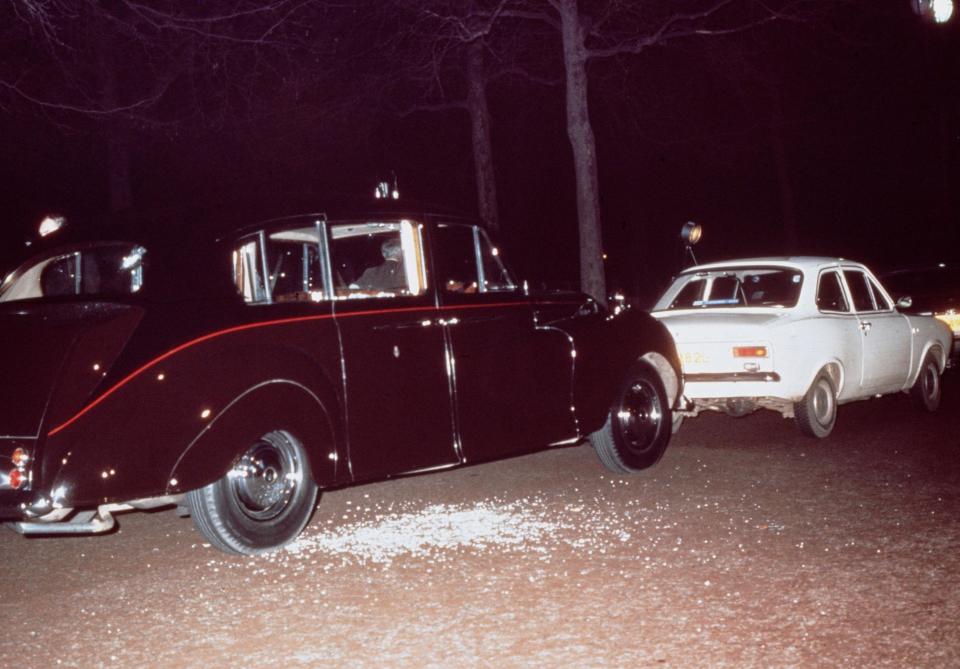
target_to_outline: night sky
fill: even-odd
[[[852,257],[883,268],[960,258],[960,21],[935,26],[914,15],[909,0],[836,1],[815,23],[778,22],[728,36],[683,38],[632,56],[595,61],[590,68],[590,105],[599,159],[601,201],[609,285],[648,300],[676,271],[679,227],[689,219],[703,224],[706,236],[696,251],[700,261],[784,252],[784,183],[791,199],[800,252]],[[230,74],[232,88],[246,90],[256,104],[203,102],[204,113],[179,113],[188,100],[220,93],[175,82],[146,119],[122,120],[130,141],[133,208],[138,211],[235,211],[241,225],[246,202],[283,215],[304,201],[321,211],[326,197],[341,193],[372,194],[376,182],[393,171],[404,198],[476,212],[468,116],[462,109],[391,114],[390,100],[366,98],[358,90],[372,56],[344,47],[325,56],[324,85],[308,85],[295,94],[262,77],[245,84],[242,66]],[[540,58],[538,74],[553,76],[556,84],[506,76],[488,84],[503,240],[516,272],[534,283],[573,285],[577,279],[576,214],[571,150],[566,137],[559,43],[531,31]],[[50,209],[96,217],[108,210],[105,137],[118,122],[30,103],[9,86],[19,81],[30,94],[46,101],[77,100],[58,77],[42,74],[43,52],[15,17],[6,16],[20,36],[0,45],[0,135],[3,146],[0,232],[7,257],[42,213]],[[362,42],[383,38],[389,27],[370,27],[363,16],[337,24]],[[120,80],[140,82],[151,74],[124,72]]]

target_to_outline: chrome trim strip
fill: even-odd
[[[772,372],[734,372],[732,373],[711,373],[689,374],[684,375],[684,382],[778,382],[781,380],[779,374]]]
[[[402,476],[413,475],[443,470],[453,468],[460,466],[461,462],[455,462],[440,465],[432,466],[406,471],[396,475],[397,476]]]

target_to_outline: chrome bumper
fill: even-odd
[[[772,372],[735,372],[731,373],[705,373],[684,375],[684,379],[685,383],[736,382],[779,382],[780,378],[779,374]]]

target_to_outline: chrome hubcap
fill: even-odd
[[[938,389],[939,377],[936,368],[932,365],[927,365],[924,369],[923,383],[924,393],[926,397],[931,399],[935,397]]]
[[[243,455],[230,472],[231,488],[241,510],[249,517],[256,520],[269,520],[277,517],[283,512],[294,495],[301,476],[300,465],[291,446],[281,438],[274,441],[264,438],[257,442]]]
[[[834,398],[831,390],[828,384],[824,381],[819,381],[816,386],[813,396],[813,412],[816,419],[820,424],[825,425],[829,423],[832,415]]]
[[[658,395],[650,383],[644,380],[636,381],[625,393],[621,402],[621,407],[617,414],[617,423],[624,442],[632,452],[641,452],[647,450],[654,442],[663,426],[663,409]]]

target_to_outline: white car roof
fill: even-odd
[[[698,274],[719,270],[725,271],[763,267],[772,268],[780,267],[801,272],[809,280],[805,282],[793,311],[815,310],[814,297],[817,282],[816,277],[823,269],[842,267],[862,269],[870,273],[864,264],[838,257],[816,256],[769,256],[764,257],[740,258],[698,265],[686,269],[676,276],[669,286],[656,302],[651,312],[674,312],[668,308],[671,302],[690,279]],[[712,309],[710,313],[719,313],[723,308]],[[757,309],[767,309],[767,307],[750,307]],[[735,307],[738,311],[744,307]]]
[[[761,257],[734,259],[703,264],[690,267],[683,270],[680,274],[688,274],[724,268],[747,267],[762,265],[769,266],[780,266],[794,268],[804,271],[817,270],[824,267],[842,265],[863,267],[861,263],[838,257],[814,256],[771,256],[769,257]]]

